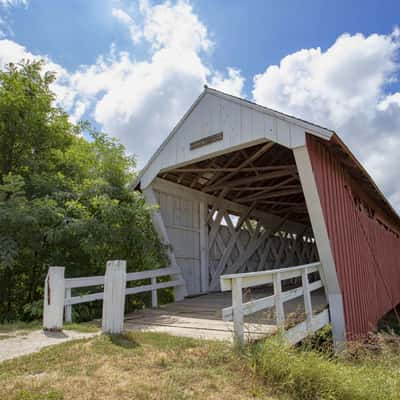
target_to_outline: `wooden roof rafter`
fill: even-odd
[[[296,168],[297,167],[293,166],[285,170],[274,171],[267,173],[239,178],[234,180],[221,182],[219,181],[215,184],[210,186],[206,186],[204,189],[205,192],[211,192],[217,189],[224,187],[233,187],[241,185],[245,186],[255,182],[267,181],[275,178],[279,178],[291,175],[295,172]]]
[[[236,170],[233,171],[229,173],[220,179],[218,182],[220,184],[229,180],[234,176],[240,173],[241,169],[249,165],[254,161],[258,159],[258,158],[269,150],[274,146],[274,142],[268,142],[265,144],[249,157],[246,157],[244,161],[239,165],[237,166]]]
[[[223,154],[164,172],[162,178],[176,182],[179,178],[180,184],[204,193],[229,200],[245,206],[251,206],[260,210],[281,216],[285,212],[289,212],[298,219],[304,220],[303,214],[307,210],[292,150],[273,142],[268,141],[253,146]]]

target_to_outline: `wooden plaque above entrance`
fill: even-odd
[[[205,137],[196,141],[190,143],[190,150],[193,150],[207,145],[218,141],[223,140],[223,132],[219,132],[219,133]]]

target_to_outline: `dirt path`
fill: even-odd
[[[13,337],[7,338],[0,338],[0,362],[6,360],[28,354],[40,351],[42,348],[53,345],[76,339],[91,338],[99,333],[85,333],[69,330],[65,330],[62,332],[44,332],[42,329],[24,334],[17,334]],[[12,335],[10,333],[6,336]]]

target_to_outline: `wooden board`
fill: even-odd
[[[233,323],[222,321],[222,309],[231,305],[231,292],[209,294],[185,299],[181,301],[163,306],[157,309],[149,309],[136,312],[126,316],[124,329],[128,330],[139,331],[165,332],[173,335],[207,339],[233,341]],[[273,316],[260,314],[254,314],[245,322],[244,331],[246,340],[253,340],[268,336],[276,332],[276,327]],[[285,313],[302,312],[302,299],[296,299],[285,304]],[[313,303],[316,309],[324,306],[325,302],[323,291],[317,291],[313,297]],[[271,287],[251,293],[244,293],[244,298],[251,296],[257,298],[271,294]]]
[[[181,268],[186,284],[186,288],[188,295],[200,294],[201,290],[200,246],[200,238],[199,201],[183,198],[173,194],[160,191],[156,191],[160,207],[160,210],[177,263]]]

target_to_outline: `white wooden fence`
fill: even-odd
[[[240,343],[244,343],[244,316],[249,315],[267,309],[275,307],[276,321],[278,327],[284,330],[285,322],[284,303],[303,295],[306,320],[287,330],[284,334],[291,343],[295,344],[304,338],[309,334],[321,328],[329,322],[329,314],[327,309],[315,315],[313,313],[311,298],[311,292],[324,286],[321,280],[310,283],[308,274],[319,271],[321,264],[318,262],[305,265],[280,269],[255,272],[224,275],[220,277],[221,287],[221,291],[232,291],[232,306],[222,309],[222,318],[226,321],[233,321],[235,340]],[[242,289],[263,285],[273,283],[274,294],[270,296],[261,298],[243,303]],[[295,278],[301,276],[302,286],[282,292],[282,281]]]
[[[185,284],[183,278],[178,278],[165,282],[157,282],[157,278],[169,276],[175,277],[181,273],[179,267],[164,268],[130,273],[126,273],[126,262],[121,260],[107,262],[106,276],[98,276],[64,279],[64,267],[50,267],[45,282],[43,325],[46,330],[61,330],[63,325],[63,312],[65,307],[65,322],[71,322],[72,310],[72,305],[99,300],[103,300],[102,330],[106,332],[117,333],[122,331],[125,297],[127,295],[142,293],[152,291],[152,307],[158,307],[157,289],[174,288]],[[72,296],[72,289],[93,287],[94,286],[104,286],[104,291],[82,295]],[[126,287],[127,282],[149,279],[150,283],[144,285],[132,287]]]

